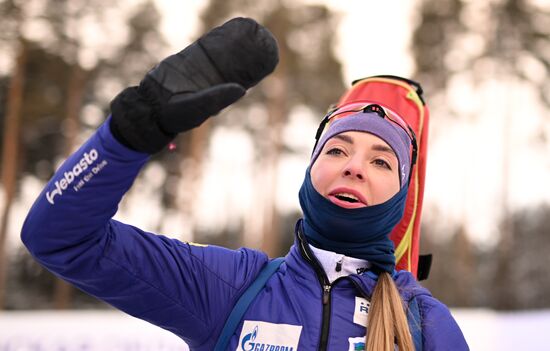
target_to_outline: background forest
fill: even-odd
[[[432,274],[425,284],[440,300],[453,307],[486,307],[499,310],[550,308],[550,187],[550,126],[549,122],[550,94],[550,3],[536,0],[417,0],[411,12],[409,53],[411,64],[397,72],[376,73],[406,75],[422,83],[431,112],[430,149],[421,252],[434,254]],[[176,138],[176,150],[155,155],[121,205],[117,217],[148,230],[187,240],[235,247],[248,246],[263,249],[271,256],[283,255],[292,243],[292,228],[299,214],[297,195],[313,142],[315,128],[328,106],[339,98],[354,77],[344,76],[346,53],[340,51],[338,31],[343,16],[333,3],[318,1],[205,0],[193,16],[196,25],[188,38],[180,37],[181,48],[210,28],[238,14],[252,17],[269,28],[279,41],[281,61],[275,72],[241,101],[199,128]],[[0,310],[109,308],[70,287],[36,264],[19,243],[18,236],[26,212],[59,163],[100,125],[109,113],[109,101],[126,86],[135,84],[160,59],[174,51],[161,31],[162,3],[153,1],[91,0],[0,0],[0,136],[1,140],[0,249]],[[378,14],[387,17],[387,24],[377,32],[359,33],[353,45],[369,48],[363,64],[373,69],[370,56],[386,55],[383,49],[369,46],[369,36],[379,37],[392,30],[392,12]],[[376,14],[365,13],[365,21]],[[444,148],[451,143],[453,152]]]

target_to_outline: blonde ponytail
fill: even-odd
[[[394,351],[396,343],[400,351],[414,351],[414,346],[408,325],[406,314],[403,303],[396,286],[392,278],[386,271],[379,275],[378,281],[373,293],[369,310],[368,318],[367,337],[366,335],[367,345],[366,350],[387,351]]]

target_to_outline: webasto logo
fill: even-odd
[[[88,152],[85,152],[83,156],[72,168],[72,169],[63,173],[63,178],[54,182],[55,189],[50,192],[46,192],[46,197],[49,203],[54,204],[54,197],[57,195],[62,195],[64,190],[66,190],[70,184],[74,182],[75,179],[85,171],[98,159],[99,155],[96,149],[92,149]]]

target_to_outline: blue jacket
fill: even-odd
[[[108,119],[82,147],[66,160],[47,185],[29,212],[22,230],[22,240],[33,256],[53,273],[92,295],[135,317],[143,319],[181,336],[192,350],[211,350],[234,304],[269,259],[263,252],[244,248],[237,250],[187,243],[150,233],[112,219],[122,198],[147,160],[147,155],[130,150],[118,142],[111,134]],[[353,275],[337,279],[331,286],[327,284],[325,275],[300,234],[281,266],[250,306],[230,342],[230,350],[261,350],[266,351],[301,350],[363,350],[366,316],[375,281],[370,274]],[[461,332],[446,306],[433,298],[427,290],[419,285],[409,272],[395,273],[395,280],[405,302],[416,296],[422,318],[424,350],[468,350],[467,345]]]

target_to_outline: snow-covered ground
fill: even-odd
[[[499,312],[481,309],[478,310],[458,309],[452,312],[461,327],[470,346],[471,350],[550,350],[550,310],[533,311]]]
[[[184,351],[188,348],[180,339],[170,333],[139,320],[116,311],[74,311],[62,312],[43,311],[39,312],[0,312],[0,351],[112,351]],[[493,350],[541,350],[550,348],[550,310],[507,313],[499,313],[488,310],[468,310],[452,310],[465,335],[472,350],[488,351]],[[451,344],[448,350],[452,350]]]
[[[28,312],[2,312],[0,314],[0,351],[163,351],[184,351],[188,349],[184,342],[174,335],[157,327],[117,311],[76,311],[58,312],[54,311]]]

